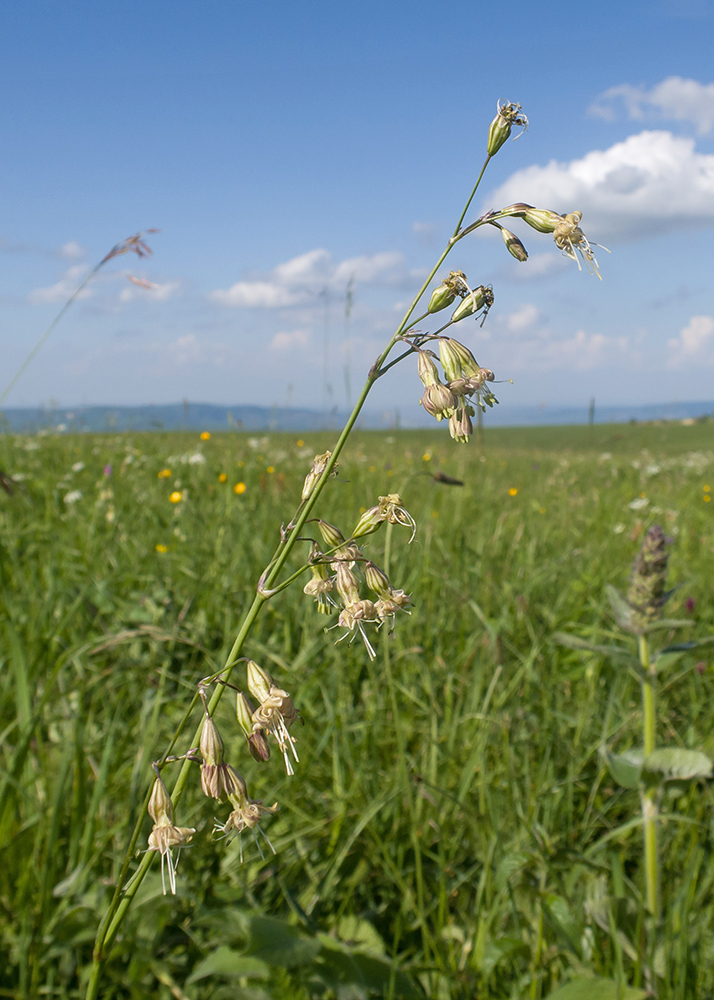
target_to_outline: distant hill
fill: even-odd
[[[227,406],[204,403],[185,402],[164,405],[126,406],[82,406],[67,408],[12,408],[0,412],[0,431],[32,433],[42,430],[65,432],[91,432],[205,430],[236,430],[251,431],[266,430],[302,432],[338,428],[345,422],[346,413],[334,411],[328,414],[308,409],[237,405]],[[714,417],[714,401],[595,407],[595,423],[617,423]],[[488,411],[484,419],[489,426],[526,426],[556,424],[583,424],[588,422],[588,407],[530,406],[512,406],[505,403]],[[398,411],[369,411],[361,415],[358,426],[362,428],[389,429],[437,425],[416,405],[405,414]]]

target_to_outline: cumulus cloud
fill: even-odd
[[[57,283],[48,287],[35,289],[29,294],[28,298],[31,303],[38,304],[64,302],[73,294],[87,273],[88,269],[86,265],[74,265],[67,270]],[[86,288],[78,297],[87,298],[92,293]]]
[[[687,326],[682,329],[678,337],[669,340],[668,345],[671,350],[670,363],[671,367],[679,367],[686,363],[696,362],[710,364],[714,363],[714,317],[706,315],[692,316]]]
[[[310,341],[310,331],[306,329],[296,329],[298,330],[280,332],[276,333],[272,339],[270,345],[270,350],[281,351],[291,350],[296,347],[307,347]]]
[[[539,318],[539,311],[535,305],[528,303],[524,303],[518,307],[504,318],[508,329],[512,332],[516,332],[526,329],[535,325]]]
[[[167,301],[178,293],[181,287],[179,281],[171,281],[163,283],[155,283],[140,279],[136,279],[131,276],[127,275],[133,286],[123,289],[119,295],[120,302],[125,303],[137,300]]]
[[[641,120],[652,118],[689,122],[695,125],[699,135],[706,135],[714,129],[714,84],[702,84],[695,80],[672,76],[662,81],[650,89],[625,84],[613,87],[599,95],[588,111],[593,115],[608,120],[615,120],[622,106],[630,119]]]
[[[208,298],[221,305],[236,307],[273,309],[313,303],[327,292],[343,292],[350,279],[366,284],[398,286],[410,277],[405,265],[403,255],[398,252],[384,252],[371,255],[364,255],[335,262],[330,252],[324,249],[315,249],[278,265],[267,274],[252,280],[238,281],[229,288],[214,290]]]
[[[714,155],[696,153],[693,140],[664,131],[644,131],[606,149],[591,151],[582,158],[563,163],[554,160],[545,166],[532,166],[516,172],[492,195],[486,208],[497,208],[519,200],[563,213],[578,209],[584,213],[583,229],[592,241],[633,240],[697,226],[708,226],[714,224]]]
[[[81,259],[85,256],[87,251],[80,244],[75,241],[69,241],[58,248],[56,255],[61,258],[73,260],[77,260]]]

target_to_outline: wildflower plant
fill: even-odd
[[[515,126],[524,130],[529,124],[519,105],[501,101],[487,134],[485,161],[452,234],[394,332],[370,368],[354,408],[332,450],[314,457],[292,516],[280,526],[276,549],[257,582],[255,595],[244,616],[222,669],[202,679],[163,756],[155,764],[156,780],[144,803],[155,823],[148,847],[129,880],[144,824],[144,812],[135,825],[111,901],[97,934],[87,997],[92,1000],[99,994],[101,967],[157,851],[168,866],[170,890],[175,891],[175,867],[170,852],[195,834],[193,829],[173,826],[175,813],[198,762],[202,790],[213,802],[230,804],[230,814],[216,819],[216,832],[225,837],[259,829],[260,821],[279,809],[250,798],[247,782],[225,758],[225,745],[214,722],[215,711],[228,689],[236,691],[236,720],[256,765],[270,767],[271,748],[277,746],[289,776],[298,769],[299,688],[293,696],[255,660],[242,655],[264,606],[292,584],[301,581],[305,595],[316,602],[319,613],[338,615],[334,627],[342,632],[337,641],[358,639],[373,659],[375,635],[386,625],[391,630],[401,612],[409,615],[413,597],[391,582],[387,572],[364,554],[361,541],[386,526],[406,528],[412,541],[418,525],[397,493],[383,495],[346,530],[314,515],[315,507],[337,468],[337,463],[368,396],[377,381],[408,358],[415,357],[423,391],[420,405],[438,421],[447,420],[452,439],[463,444],[471,437],[474,412],[498,403],[492,387],[496,377],[454,333],[468,328],[468,320],[484,322],[495,301],[492,287],[470,281],[462,270],[453,270],[433,285],[440,268],[464,238],[485,225],[500,229],[507,252],[524,264],[529,256],[521,240],[500,224],[502,219],[519,219],[538,232],[551,234],[560,250],[598,274],[592,247],[580,228],[581,214],[577,211],[565,216],[521,203],[488,212],[466,225],[466,217],[489,163],[506,142]],[[179,757],[171,754],[200,703],[203,713],[188,751]],[[169,799],[160,772],[174,761],[182,762]],[[239,664],[245,664],[244,684],[233,683]],[[176,504],[185,497],[176,489],[167,499]],[[244,493],[246,484],[236,483],[234,493]],[[138,243],[116,252],[143,248]],[[293,568],[296,553],[301,553],[297,568]],[[445,323],[441,313],[452,310]]]

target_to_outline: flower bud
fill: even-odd
[[[223,763],[224,753],[224,744],[217,728],[212,718],[207,714],[204,719],[199,746],[201,754],[205,764],[212,765],[219,765]]]
[[[339,562],[336,567],[336,587],[345,605],[351,604],[359,600],[359,591],[358,580],[354,574],[345,563]]]
[[[428,306],[428,312],[432,314],[442,310],[452,304],[456,296],[455,293],[445,282],[433,291]]]
[[[247,682],[249,690],[259,703],[265,701],[269,694],[273,681],[270,675],[265,671],[254,661],[250,660],[247,664]]]
[[[501,234],[508,252],[517,260],[524,263],[528,258],[528,252],[520,239],[514,234],[501,226]]]
[[[493,293],[491,289],[483,286],[479,286],[466,296],[454,312],[451,317],[452,322],[457,322],[476,313],[484,306],[487,311],[492,306],[494,299]]]
[[[528,207],[521,215],[525,222],[532,228],[541,233],[549,234],[554,232],[563,220],[559,214],[550,210],[539,209]]]
[[[425,387],[439,383],[439,373],[436,365],[429,352],[423,350],[419,350],[417,355],[418,371],[418,376]]]
[[[439,339],[439,347],[440,359],[446,375],[450,381],[464,377],[469,378],[478,373],[479,369],[478,363],[468,348],[453,338],[444,337]]]
[[[463,406],[450,418],[449,425],[450,433],[452,438],[459,443],[467,443],[473,432],[473,426],[470,418],[474,411],[470,406]]]
[[[328,450],[325,454],[314,456],[312,468],[305,479],[302,494],[302,500],[307,500],[311,495],[317,483],[327,467],[332,453]],[[335,466],[332,471],[335,475],[337,467]]]
[[[380,597],[385,597],[389,595],[390,589],[389,578],[378,566],[369,560],[365,565],[364,570],[365,581],[370,589]]]
[[[345,541],[344,537],[337,527],[319,519],[317,523],[321,534],[328,547],[335,548]]]
[[[634,563],[630,586],[627,595],[627,601],[633,611],[631,619],[631,630],[636,633],[643,633],[647,626],[661,617],[662,608],[670,595],[665,592],[665,585],[668,559],[669,555],[665,548],[672,540],[666,537],[661,525],[654,525],[646,534],[640,551]]]
[[[170,825],[173,820],[173,808],[168,791],[162,779],[158,775],[154,783],[148,806],[148,812],[155,824],[160,825]]]
[[[488,135],[487,152],[489,156],[495,155],[509,137],[514,124],[520,126],[525,130],[529,124],[526,116],[519,113],[522,105],[499,101],[497,114],[490,126]]]
[[[452,391],[441,383],[433,385],[427,386],[420,401],[421,404],[429,415],[434,416],[439,422],[445,417],[450,417],[456,405],[456,398]]]

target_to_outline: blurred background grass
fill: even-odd
[[[711,595],[714,548],[714,436],[711,423],[487,430],[485,448],[454,446],[446,432],[355,433],[318,512],[348,534],[362,510],[388,492],[399,492],[420,526],[415,542],[397,527],[391,536],[391,582],[413,595],[413,614],[399,618],[394,636],[380,635],[374,664],[359,644],[339,644],[298,584],[271,601],[246,649],[291,694],[302,715],[297,775],[288,780],[278,752],[262,767],[250,758],[226,697],[217,715],[230,761],[246,778],[251,796],[282,808],[262,825],[278,852],[262,860],[252,839],[229,844],[211,839],[212,822],[229,810],[201,797],[198,773],[175,818],[198,832],[180,860],[178,897],[163,897],[156,864],[113,947],[100,994],[104,997],[249,998],[397,996],[539,998],[583,971],[645,984],[639,945],[644,927],[638,795],[614,785],[598,749],[622,750],[640,741],[639,683],[625,669],[597,655],[558,647],[550,637],[559,629],[599,643],[618,635],[603,599],[606,582],[624,588],[644,531],[658,521],[673,538],[669,583],[680,586],[667,613],[696,620],[677,640],[714,635]],[[0,996],[81,997],[96,931],[150,778],[150,761],[159,757],[200,678],[219,668],[284,521],[290,518],[313,455],[329,447],[334,435],[152,434],[0,437],[0,466],[17,483],[12,495],[0,494],[0,952]],[[660,998],[714,997],[712,790],[697,785],[667,804],[661,834],[665,923],[654,962]],[[713,662],[706,646],[684,657],[662,682],[657,725],[661,741],[714,753]],[[367,556],[383,565],[385,531],[366,539]],[[437,471],[464,481],[461,487],[435,481]]]

